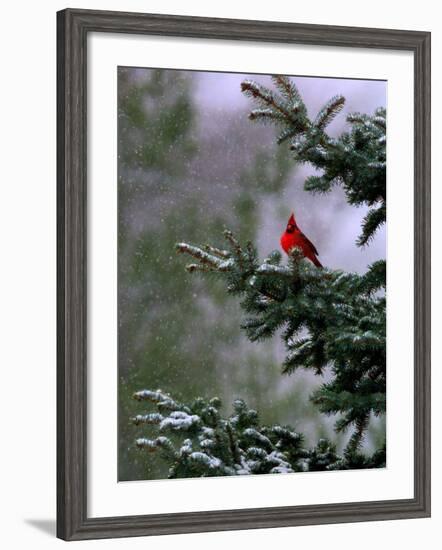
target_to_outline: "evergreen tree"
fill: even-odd
[[[248,409],[242,401],[236,401],[234,416],[223,420],[219,414],[217,400],[208,403],[199,399],[190,405],[176,403],[163,393],[139,392],[134,397],[154,401],[159,409],[168,411],[168,416],[137,416],[133,422],[158,425],[160,432],[184,433],[187,437],[179,451],[173,450],[169,439],[163,435],[154,440],[138,439],[138,446],[152,450],[161,447],[165,458],[171,465],[171,476],[200,475],[227,475],[234,473],[262,473],[319,469],[379,467],[385,463],[385,445],[371,457],[364,456],[359,450],[371,416],[385,415],[386,389],[386,260],[374,262],[363,275],[313,267],[296,248],[290,253],[287,265],[283,265],[281,254],[274,250],[261,262],[251,242],[243,244],[227,229],[224,233],[226,241],[224,246],[177,244],[178,252],[190,255],[195,261],[187,266],[188,272],[211,273],[225,281],[228,293],[239,296],[246,316],[242,326],[251,341],[266,340],[281,329],[286,351],[283,373],[290,374],[300,368],[309,369],[320,377],[329,368],[332,377],[318,388],[310,398],[322,413],[337,415],[336,429],[339,433],[351,428],[352,434],[342,457],[337,456],[334,446],[323,439],[310,452],[302,449],[302,436],[290,428],[278,426],[269,427],[259,426],[256,412]],[[241,90],[258,105],[249,115],[252,120],[274,123],[280,127],[279,143],[288,142],[297,162],[308,162],[320,171],[320,175],[311,176],[305,182],[305,190],[316,193],[326,193],[335,185],[342,185],[349,204],[368,206],[357,245],[366,246],[386,219],[385,165],[386,159],[385,109],[377,109],[373,115],[353,114],[346,117],[351,129],[337,138],[329,137],[325,128],[341,110],[345,101],[342,96],[333,97],[319,112],[313,121],[309,119],[306,107],[294,83],[284,76],[274,76],[276,92],[250,81],[243,82]],[[246,422],[238,421],[240,411],[244,411]],[[204,443],[209,430],[211,443]],[[249,460],[254,465],[245,467]]]
[[[385,465],[385,450],[383,449],[368,457],[354,451],[338,456],[334,445],[322,438],[313,449],[308,450],[303,447],[303,435],[287,426],[274,425],[266,427],[260,424],[257,412],[247,407],[246,403],[240,398],[233,403],[233,414],[225,419],[220,413],[221,402],[217,397],[208,401],[200,398],[189,404],[180,404],[159,390],[155,391],[144,390],[136,393],[133,398],[140,401],[148,401],[156,405],[157,411],[138,415],[133,418],[134,425],[152,425],[158,428],[160,435],[153,439],[141,437],[136,440],[137,447],[150,453],[158,452],[169,465],[169,478],[284,473],[325,470],[380,467]],[[172,438],[178,434],[179,448],[175,445]]]
[[[288,175],[293,168],[288,152],[272,143],[271,132],[263,141],[258,128],[250,142],[245,142],[241,135],[249,124],[236,116],[222,118],[215,113],[215,130],[207,113],[201,110],[195,100],[196,75],[190,72],[156,69],[147,70],[121,67],[118,74],[119,166],[118,198],[119,202],[119,274],[119,480],[163,478],[168,471],[161,461],[137,452],[132,443],[138,431],[127,419],[134,413],[131,395],[140,387],[161,387],[183,401],[207,391],[225,398],[242,386],[248,371],[258,375],[247,387],[244,397],[265,396],[277,383],[278,363],[272,360],[272,350],[244,346],[244,340],[237,330],[241,315],[240,308],[226,295],[222,281],[197,279],[184,273],[173,252],[178,232],[197,242],[203,238],[216,238],[225,224],[235,223],[235,229],[246,238],[255,240],[259,222],[257,207],[266,196],[278,195],[287,183]],[[218,184],[212,177],[213,152],[222,157],[231,149],[246,153],[249,162],[243,167],[241,153],[225,158]],[[266,408],[253,400],[253,406],[259,406],[263,418],[291,410],[287,402]],[[241,350],[244,361],[242,373],[236,372],[235,355]],[[208,203],[217,205],[217,211],[202,217],[201,210]],[[213,319],[211,313],[215,307],[223,309],[225,316]],[[231,193],[226,181],[238,182],[237,192]],[[223,139],[225,135],[232,135],[228,142]],[[225,357],[227,347],[232,357]]]

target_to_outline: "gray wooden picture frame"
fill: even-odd
[[[57,247],[57,364],[57,536],[69,540],[198,532],[426,517],[430,516],[430,32],[424,32],[192,17],[67,9],[57,14]],[[414,215],[415,229],[414,252],[414,379],[415,383],[414,426],[414,497],[410,499],[321,505],[311,505],[114,517],[87,518],[87,511],[87,160],[87,37],[90,32],[102,32],[236,40],[412,51],[414,56],[414,113],[415,117],[414,174]]]

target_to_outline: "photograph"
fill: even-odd
[[[386,468],[386,272],[387,260],[386,151],[387,81],[295,75],[245,74],[143,67],[117,66],[118,159],[118,482],[223,476],[297,473]]]

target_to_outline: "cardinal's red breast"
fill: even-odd
[[[284,232],[281,236],[280,243],[283,250],[288,254],[290,250],[291,249],[295,246],[294,241],[294,233],[290,234],[286,232]]]

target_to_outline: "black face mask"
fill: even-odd
[[[295,226],[291,224],[289,224],[288,226],[287,224],[286,232],[289,233],[293,233],[295,230]]]

